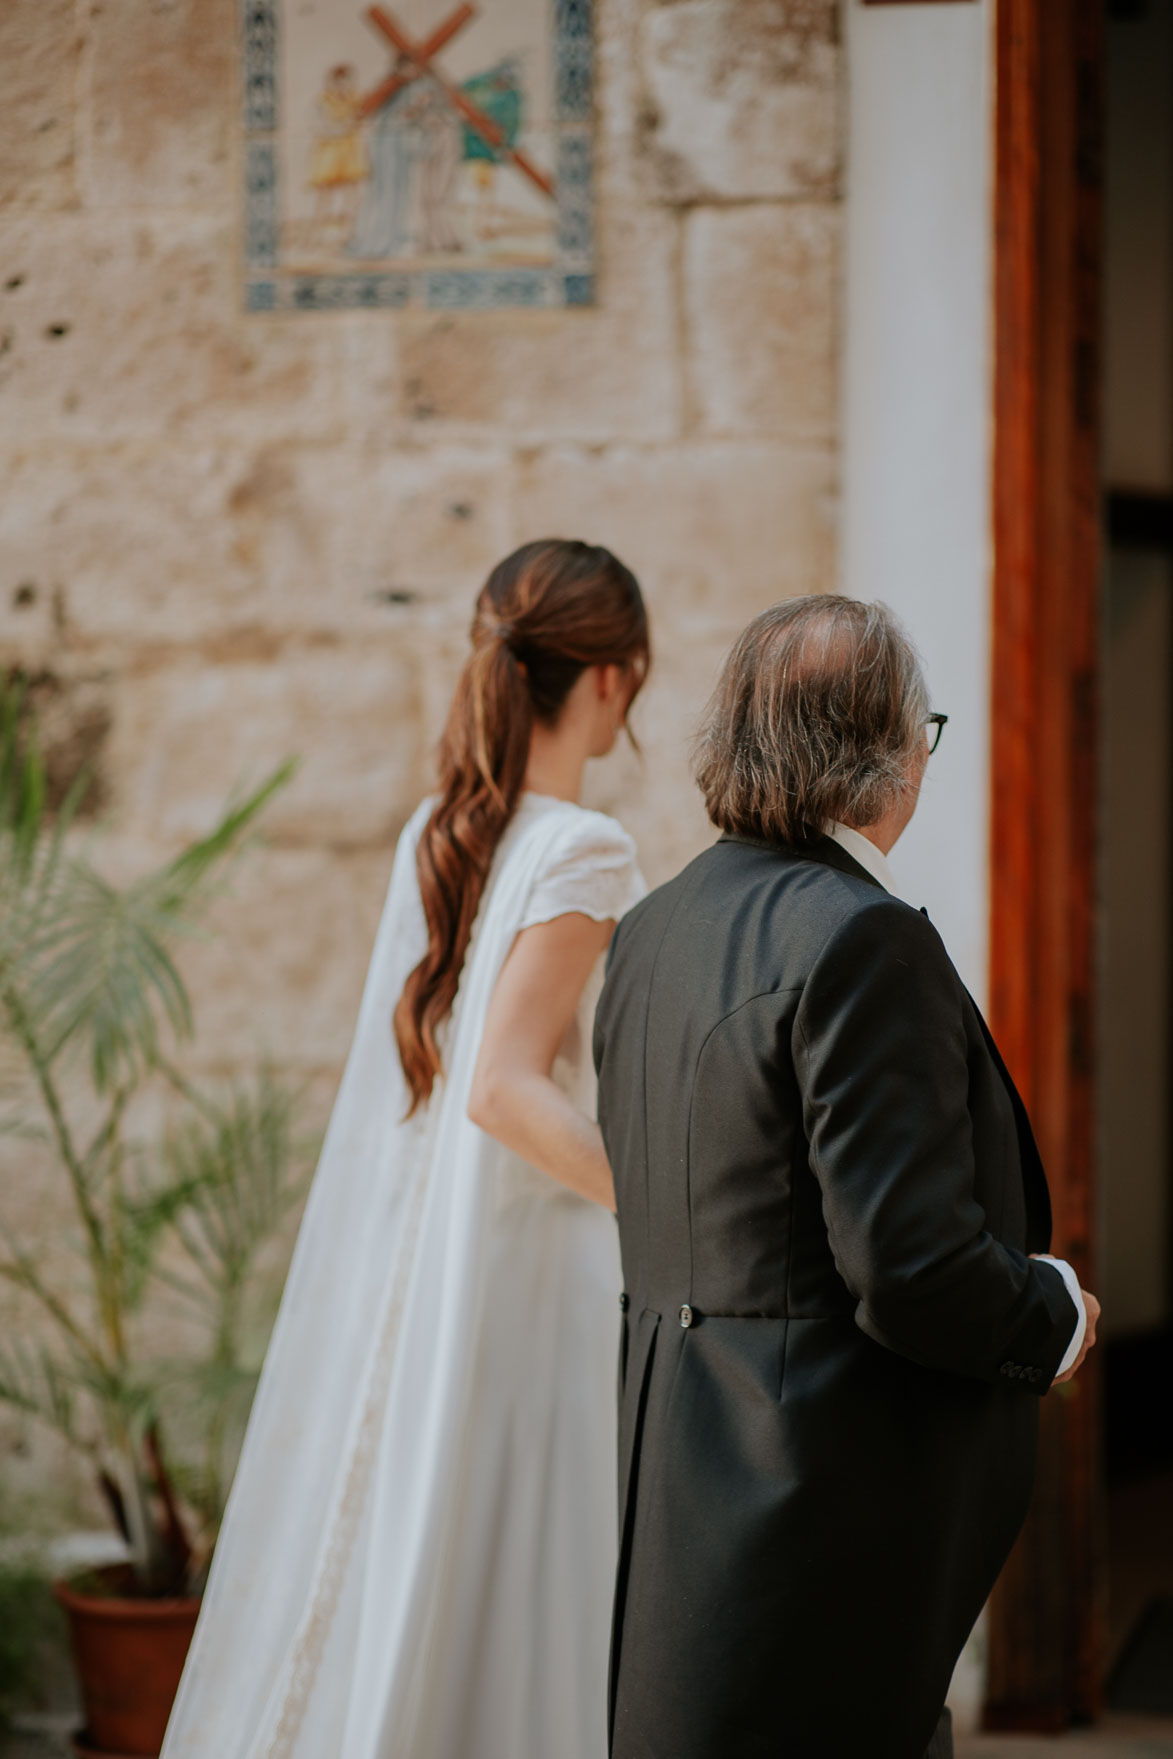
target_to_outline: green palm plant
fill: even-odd
[[[35,725],[19,681],[0,682],[0,1071],[7,1096],[0,1127],[41,1145],[72,1199],[75,1239],[33,1245],[0,1222],[0,1277],[39,1318],[0,1341],[0,1400],[53,1427],[88,1458],[130,1549],[138,1591],[165,1594],[188,1584],[206,1552],[224,1497],[231,1439],[251,1391],[247,1303],[257,1259],[298,1195],[306,1156],[294,1130],[295,1100],[268,1071],[224,1094],[199,1092],[176,1069],[171,1055],[194,1031],[190,1002],[176,959],[263,809],[292,772],[285,764],[247,798],[230,807],[214,830],[157,870],[121,888],[106,881],[78,848],[77,814],[87,783],[80,777],[56,811],[50,811]],[[202,1346],[183,1362],[159,1358],[144,1340],[147,1295],[166,1288],[197,1311]],[[129,1125],[133,1105],[148,1083],[163,1083],[182,1114],[157,1145],[138,1143]],[[163,1442],[164,1421],[201,1437],[196,1460],[172,1459]],[[194,1513],[203,1533],[188,1533]]]
[[[164,1177],[150,1188],[136,1217],[138,1237],[149,1247],[155,1238],[169,1237],[177,1250],[151,1267],[154,1279],[181,1300],[200,1323],[207,1346],[200,1358],[161,1365],[158,1404],[170,1416],[169,1432],[185,1436],[190,1444],[174,1461],[171,1475],[186,1505],[198,1515],[206,1543],[214,1538],[229,1487],[236,1448],[250,1407],[271,1316],[264,1303],[266,1284],[257,1267],[303,1194],[315,1147],[297,1129],[299,1096],[263,1066],[251,1083],[233,1082],[223,1095],[200,1094],[185,1086],[190,1108],[163,1140],[160,1153]]]

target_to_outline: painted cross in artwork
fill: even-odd
[[[379,0],[243,0],[245,139],[246,304],[255,311],[373,306],[480,307],[585,305],[593,301],[591,0]]]

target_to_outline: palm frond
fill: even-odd
[[[155,1363],[155,1381],[158,1397],[166,1409],[171,1425],[182,1425],[203,1417],[209,1409],[234,1408],[242,1426],[259,1379],[259,1367],[230,1362],[209,1361],[195,1364],[181,1360]]]
[[[139,1309],[154,1280],[164,1280],[171,1286],[183,1282],[159,1263],[161,1253],[183,1215],[199,1194],[192,1178],[177,1178],[153,1186],[141,1172],[129,1189],[117,1193],[111,1206],[118,1243],[122,1302],[129,1313]],[[206,1307],[210,1298],[206,1286],[198,1283],[183,1285],[195,1300]]]
[[[80,858],[66,865],[53,911],[46,913],[31,950],[35,971],[26,983],[27,1004],[47,1060],[52,1064],[67,1046],[82,1043],[88,1055],[92,1079],[99,1093],[137,1081],[159,1058],[164,1031],[175,1041],[191,1036],[191,1004],[172,952],[193,933],[227,862],[238,850],[260,811],[293,772],[286,763],[244,801],[230,808],[213,831],[155,873],[129,887],[116,889]]]
[[[190,845],[151,882],[156,890],[159,906],[165,913],[172,914],[189,908],[206,897],[226,858],[240,850],[246,833],[272,797],[290,782],[298,767],[297,759],[288,759],[276,768],[258,789],[228,809],[218,825],[208,836]]]
[[[74,1381],[79,1391],[84,1392],[101,1414],[108,1439],[131,1438],[136,1448],[159,1413],[157,1387],[148,1365],[123,1359],[119,1361],[100,1361],[78,1360],[74,1372]]]
[[[86,1327],[64,1297],[47,1282],[33,1254],[20,1244],[8,1228],[0,1224],[0,1240],[7,1250],[0,1256],[0,1279],[32,1299],[45,1317],[52,1321],[65,1346],[78,1358],[96,1362],[100,1356],[87,1334]]]
[[[43,1347],[33,1349],[16,1337],[11,1337],[0,1344],[0,1402],[38,1419],[61,1434],[74,1445],[85,1445],[77,1425],[78,1368],[64,1364]]]
[[[297,1124],[301,1095],[278,1080],[270,1069],[262,1068],[252,1089],[235,1083],[224,1100],[206,1102],[200,1113],[189,1116],[166,1144],[171,1193],[187,1192],[186,1201],[177,1202],[174,1212],[183,1242],[205,1267],[210,1257],[222,1287],[240,1284],[259,1249],[272,1237],[304,1193],[310,1163],[310,1145],[298,1139]],[[193,1253],[191,1243],[198,1236],[199,1245]]]
[[[157,870],[127,887],[109,883],[68,838],[88,781],[80,774],[63,803],[52,808],[27,690],[18,680],[0,675],[0,1131],[27,1130],[26,1105],[35,1110],[76,1203],[83,1277],[56,1274],[41,1253],[0,1225],[0,1279],[37,1313],[52,1348],[0,1335],[0,1401],[52,1426],[100,1464],[103,1484],[114,1486],[143,1583],[159,1587],[168,1558],[167,1522],[177,1518],[172,1504],[160,1516],[158,1491],[168,1475],[158,1439],[161,1405],[189,1410],[199,1470],[189,1470],[210,1530],[217,1522],[255,1380],[242,1343],[256,1257],[301,1193],[304,1156],[292,1130],[296,1099],[269,1074],[220,1098],[199,1095],[169,1066],[166,1051],[193,1031],[190,1002],[177,962],[178,949],[195,931],[264,806],[294,771],[284,764],[256,791],[230,805],[213,831]],[[171,1289],[200,1312],[206,1344],[186,1368],[186,1384],[153,1356],[149,1332],[132,1338],[128,1323],[155,1285]],[[126,1109],[148,1075],[162,1075],[184,1093],[191,1120],[151,1159],[127,1140]],[[84,1066],[101,1114],[93,1135],[83,1142],[64,1076],[75,1060]]]

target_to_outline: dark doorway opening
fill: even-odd
[[[1097,1111],[1099,1260],[1104,1307],[1103,1363],[1104,1462],[1107,1503],[1107,1702],[1122,1710],[1173,1712],[1173,1146],[1173,470],[1173,0],[1109,0],[1105,37],[1103,227],[1102,470],[1105,500],[1101,689]]]

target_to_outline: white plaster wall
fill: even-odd
[[[990,591],[991,547],[989,478],[991,205],[990,14],[987,3],[864,7],[859,0],[844,0],[847,103],[841,448],[843,483],[839,589],[855,597],[883,599],[905,620],[924,657],[934,706],[951,718],[931,763],[917,814],[892,856],[892,866],[908,901],[927,907],[971,991],[983,1002],[987,988]],[[982,1620],[958,1662],[949,1698],[959,1734],[975,1728],[984,1692],[985,1630]]]
[[[968,984],[980,1000],[986,991],[988,887],[989,591],[991,548],[989,515],[990,78],[990,9],[986,3],[870,7],[844,0],[848,95],[842,446],[841,590],[855,597],[883,599],[904,618],[926,661],[933,705],[951,716],[915,818],[893,855],[893,866],[909,900],[927,907]]]

